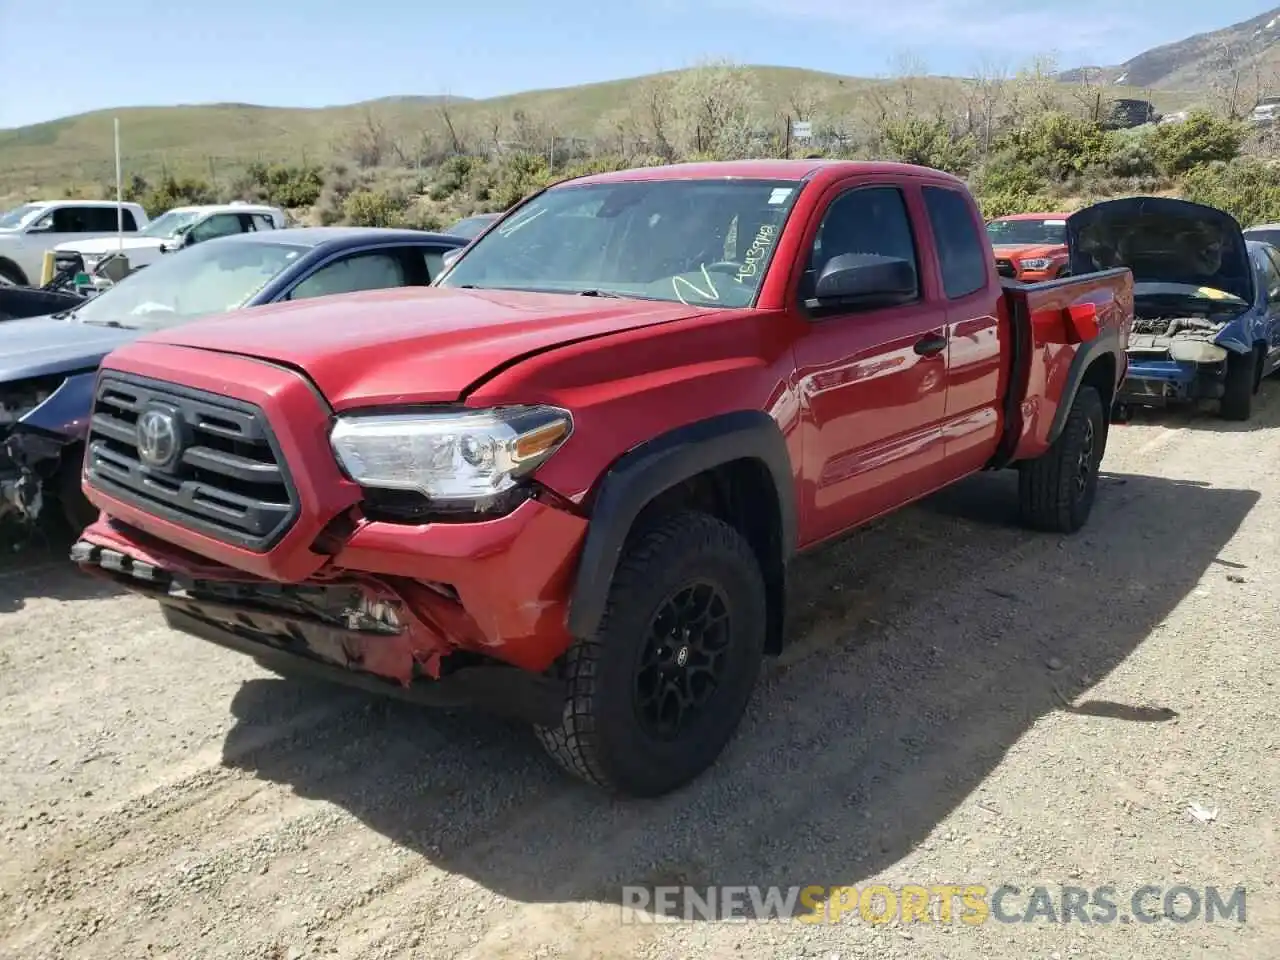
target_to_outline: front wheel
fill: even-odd
[[[84,530],[98,519],[99,510],[90,503],[84,494],[81,485],[81,456],[75,455],[79,447],[75,447],[65,453],[62,465],[57,478],[57,493],[63,519],[73,536],[78,537]]]
[[[1256,352],[1245,354],[1232,353],[1228,355],[1224,391],[1219,408],[1220,416],[1224,419],[1234,421],[1246,421],[1251,418],[1258,360]]]
[[[559,725],[536,730],[544,747],[565,770],[596,785],[632,796],[656,797],[680,787],[712,765],[736,731],[756,681],[763,655],[766,617],[765,588],[759,565],[748,543],[733,527],[705,513],[686,511],[671,516],[634,539],[618,564],[603,618],[594,636],[575,642],[566,655],[564,670],[568,693]]]
[[[1096,497],[1099,467],[1105,449],[1107,420],[1102,399],[1094,386],[1082,385],[1075,396],[1062,432],[1052,446],[1038,458],[1019,464],[1019,506],[1022,522],[1031,528],[1048,532],[1074,533],[1086,523]]]

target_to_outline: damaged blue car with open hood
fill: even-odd
[[[1246,241],[1239,223],[1226,211],[1174,198],[1138,197],[1101,202],[1073,214],[1067,221],[1072,274],[1125,266],[1134,276],[1135,317],[1127,349],[1128,371],[1116,401],[1120,416],[1132,406],[1163,406],[1179,402],[1217,399],[1222,418],[1239,421],[1249,419],[1261,379],[1280,368],[1280,250],[1266,243]]]

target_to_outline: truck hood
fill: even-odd
[[[111,236],[65,242],[54,247],[54,252],[71,252],[87,255],[99,256],[115,252],[121,248],[121,241],[115,236]],[[123,241],[124,252],[143,250],[157,250],[167,241],[158,237],[126,237]]]
[[[146,335],[145,341],[245,356],[294,367],[307,374],[335,409],[384,404],[451,401],[461,398],[472,385],[499,366],[558,345],[702,315],[706,308],[656,301],[587,297],[575,295],[444,288],[401,288],[340,295],[245,309]]]
[[[52,317],[37,317],[0,322],[0,383],[8,383],[32,377],[94,369],[108,352],[138,336],[138,331],[81,323],[71,319],[56,319]]]
[[[1106,201],[1082,209],[1067,219],[1067,231],[1071,273],[1079,274],[1121,266],[1130,267],[1136,284],[1174,283],[1221,290],[1249,303],[1254,299],[1253,272],[1241,226],[1230,214],[1214,208],[1174,198],[1138,197]]]
[[[997,257],[1012,257],[1020,259],[1050,258],[1063,255],[1066,251],[1065,245],[1059,244],[998,244],[993,246]]]

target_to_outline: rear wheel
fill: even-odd
[[[656,796],[672,791],[699,775],[714,762],[737,729],[759,672],[765,641],[765,588],[759,566],[749,545],[735,529],[710,515],[684,510],[636,537],[618,564],[604,616],[594,637],[576,642],[566,656],[564,671],[568,692],[559,726],[537,729],[542,745],[564,769],[598,786],[634,796]]]
[[[1253,352],[1248,354],[1229,353],[1227,360],[1227,368],[1223,396],[1220,402],[1220,414],[1223,419],[1234,421],[1247,421],[1251,416],[1258,369],[1258,354]]]
[[[1097,390],[1089,385],[1082,385],[1075,396],[1062,432],[1049,450],[1038,458],[1019,465],[1019,504],[1022,521],[1031,528],[1049,532],[1072,533],[1080,529],[1087,520],[1096,497],[1099,467],[1105,450],[1107,421],[1103,402]]]

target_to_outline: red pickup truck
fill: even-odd
[[[548,750],[568,771],[623,794],[658,795],[682,785],[712,764],[740,723],[764,656],[783,649],[787,567],[792,556],[983,469],[1017,468],[1021,514],[1032,527],[1069,534],[1085,523],[1093,503],[1132,314],[1132,274],[1122,268],[1039,285],[1001,284],[977,206],[961,181],[932,169],[885,163],[767,160],[657,167],[591,176],[552,186],[513,209],[466,250],[431,290],[370,292],[267,307],[157,332],[108,356],[98,377],[83,489],[102,514],[72,550],[78,564],[155,596],[172,627],[248,654],[281,673],[308,673],[433,704],[480,703],[531,720]]]

